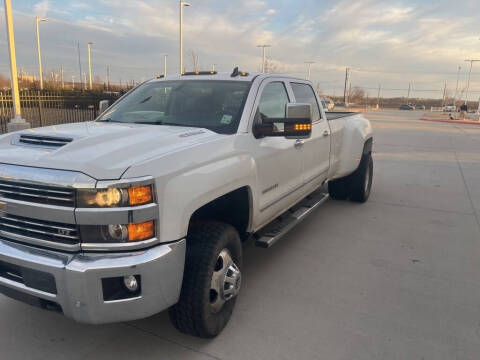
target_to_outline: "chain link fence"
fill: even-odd
[[[36,127],[94,120],[98,114],[98,105],[100,100],[109,100],[110,104],[119,98],[120,94],[116,93],[88,92],[75,92],[28,90],[22,90],[20,93],[20,100],[22,113],[22,117],[31,124],[31,128]],[[6,133],[6,125],[13,116],[13,111],[12,94],[10,90],[0,90],[0,134]]]

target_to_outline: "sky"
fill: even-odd
[[[190,0],[192,6],[184,8],[184,62],[188,71],[192,68],[192,51],[197,54],[201,69],[210,70],[214,63],[218,71],[231,71],[236,64],[244,71],[259,71],[261,64],[261,50],[257,44],[270,44],[266,55],[278,72],[305,77],[307,72],[306,62],[313,61],[311,80],[324,92],[331,95],[343,94],[345,67],[351,68],[351,87],[364,87],[369,96],[377,96],[377,88],[381,85],[381,96],[405,96],[410,83],[412,97],[441,97],[446,82],[448,95],[455,93],[458,66],[461,66],[458,89],[465,89],[469,65],[464,59],[480,59],[480,0],[435,1],[419,0],[243,0],[231,1],[209,0]],[[145,80],[163,72],[163,54],[168,54],[167,73],[179,72],[179,1],[175,0],[82,0],[12,0],[18,67],[29,74],[38,76],[34,19],[35,15],[49,18],[47,23],[40,23],[43,68],[45,74],[64,66],[66,79],[79,78],[77,43],[80,43],[82,71],[88,70],[87,43],[92,41],[92,59],[93,73],[104,80],[108,64],[112,83]],[[0,74],[9,74],[5,19],[2,0],[0,4]],[[473,65],[469,100],[480,98],[480,62]]]

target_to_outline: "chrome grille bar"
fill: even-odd
[[[0,196],[2,197],[9,198],[37,203],[49,204],[74,207],[75,201],[75,190],[66,188],[51,186],[39,185],[32,183],[26,183],[15,181],[11,181],[2,179],[0,182]]]
[[[31,242],[35,241],[35,245],[42,242],[57,243],[61,247],[67,245],[79,245],[80,241],[79,234],[77,227],[74,225],[45,221],[6,214],[0,218],[0,236],[13,240],[19,240],[19,238],[27,242]]]

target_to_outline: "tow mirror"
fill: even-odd
[[[260,124],[255,124],[253,128],[254,135],[257,137],[261,137],[280,136],[290,138],[308,138],[311,134],[312,125],[311,104],[307,103],[286,103],[285,118],[264,118]]]
[[[99,114],[101,114],[103,113],[108,109],[109,105],[109,100],[101,100],[99,103]]]

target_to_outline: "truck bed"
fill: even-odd
[[[356,112],[325,112],[328,121],[329,120],[334,120],[345,117],[350,116],[357,114]]]

